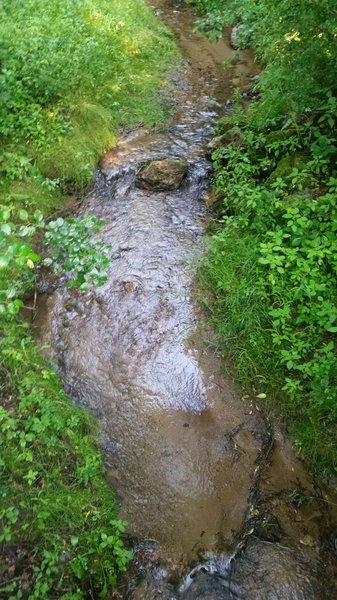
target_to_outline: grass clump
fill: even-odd
[[[228,230],[218,230],[208,241],[208,252],[203,261],[199,274],[199,280],[203,289],[207,289],[210,293],[207,299],[204,295],[201,299],[217,328],[220,351],[235,360],[236,368],[245,387],[249,387],[253,376],[258,377],[259,382],[263,382],[263,372],[268,373],[270,368],[270,353],[267,348],[267,333],[270,323],[257,278],[256,265],[258,255],[254,237],[249,235],[243,236],[237,236]]]

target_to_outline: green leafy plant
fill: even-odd
[[[20,298],[23,278],[34,278],[33,272],[40,265],[51,267],[56,272],[61,270],[70,273],[72,277],[67,283],[68,287],[78,286],[83,292],[91,285],[100,286],[107,280],[106,268],[109,264],[109,259],[106,254],[112,247],[100,242],[94,237],[103,226],[104,221],[97,219],[93,216],[66,220],[59,218],[46,223],[41,212],[36,210],[30,222],[28,212],[22,209],[17,212],[13,209],[3,207],[0,211],[0,270],[2,286],[0,293],[0,313],[11,315],[16,315],[24,303]],[[32,249],[31,240],[38,232],[43,232],[42,243],[48,247],[48,257],[43,259]]]
[[[3,598],[26,598],[43,599],[47,597],[68,598],[105,597],[116,581],[117,572],[124,571],[131,555],[125,548],[122,537],[126,525],[117,518],[113,494],[104,478],[102,460],[94,439],[95,428],[91,418],[68,400],[55,373],[47,366],[39,354],[25,326],[12,319],[2,324],[2,339],[0,347],[0,366],[2,373],[0,420],[1,485],[0,496],[0,554],[2,566],[0,572],[0,592]],[[21,561],[9,560],[14,549],[22,553]],[[15,580],[8,585],[7,580]]]

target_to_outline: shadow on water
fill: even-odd
[[[226,40],[212,46],[201,34],[193,35],[193,14],[183,3],[157,0],[153,3],[160,16],[175,32],[184,57],[183,67],[172,77],[177,108],[168,126],[156,132],[140,130],[122,138],[118,148],[103,157],[93,190],[84,198],[79,214],[92,213],[106,220],[101,239],[113,245],[109,279],[103,287],[82,295],[59,284],[57,289],[41,298],[35,325],[37,338],[50,347],[48,351],[73,399],[92,411],[101,425],[101,442],[111,483],[120,498],[122,517],[126,519],[136,548],[130,582],[123,596],[138,599],[201,598],[300,599],[323,598],[320,591],[321,537],[330,527],[330,517],[320,499],[306,507],[308,524],[302,524],[303,511],[291,506],[288,490],[299,489],[305,498],[319,495],[285,440],[277,440],[255,402],[243,402],[231,379],[225,378],[220,360],[202,343],[198,325],[198,315],[191,298],[197,258],[203,250],[203,231],[208,218],[206,182],[211,168],[205,157],[205,148],[219,114],[224,114],[233,85],[249,86],[249,78],[258,72],[251,55],[245,52],[231,73],[222,69],[222,62],[234,55]],[[135,187],[135,178],[141,164],[163,158],[179,158],[188,162],[188,175],[179,190],[154,192]],[[257,534],[263,518],[273,510],[282,530],[274,539],[265,539],[269,527]],[[288,525],[299,519],[294,531]],[[190,564],[195,568],[186,576]]]

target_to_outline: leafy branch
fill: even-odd
[[[23,305],[21,294],[23,278],[33,279],[38,269],[42,266],[50,267],[54,272],[65,272],[71,275],[67,282],[67,287],[77,287],[83,291],[87,290],[90,285],[98,286],[103,285],[107,278],[106,270],[110,262],[107,254],[111,247],[97,240],[96,236],[105,222],[89,215],[81,218],[66,219],[60,218],[46,223],[41,212],[36,210],[31,221],[26,210],[16,210],[2,206],[0,214],[0,314],[7,316],[15,315]],[[42,244],[48,248],[48,256],[44,258],[35,252],[31,243],[38,233],[42,234]]]

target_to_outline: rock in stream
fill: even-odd
[[[136,178],[136,187],[148,189],[155,191],[170,190],[174,190],[179,188],[187,174],[188,170],[188,165],[186,161],[181,159],[172,159],[168,158],[147,162],[138,172]]]

